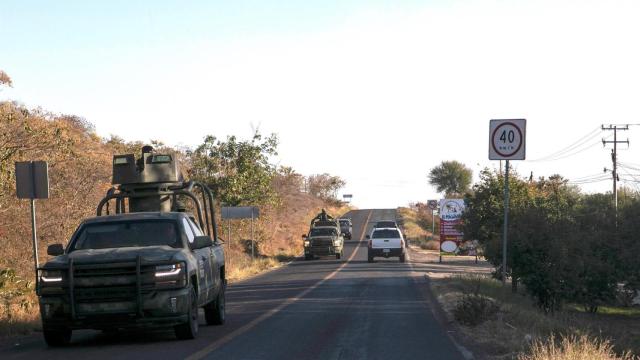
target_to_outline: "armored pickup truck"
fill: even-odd
[[[305,260],[310,260],[318,256],[335,256],[337,260],[343,256],[344,246],[344,235],[340,230],[340,226],[338,221],[329,215],[328,216],[324,210],[312,220],[310,230],[308,234],[303,234],[304,246]]]
[[[39,269],[38,291],[44,337],[49,347],[69,344],[73,329],[95,329],[109,331],[130,328],[145,328],[172,327],[178,339],[193,339],[198,333],[198,309],[203,307],[207,324],[223,324],[225,320],[225,255],[217,235],[214,212],[214,201],[211,191],[201,183],[180,181],[173,155],[165,154],[154,154],[150,147],[144,147],[141,160],[135,161],[134,155],[114,156],[114,184],[121,184],[111,189],[97,207],[97,216],[83,220],[66,246],[59,244],[49,246],[47,253],[54,257]],[[190,213],[184,200],[191,200]]]
[[[352,238],[352,223],[351,219],[345,218],[340,218],[342,219],[338,219],[340,224],[340,229],[343,234],[344,234],[344,238],[347,240],[351,240]]]

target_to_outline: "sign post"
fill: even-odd
[[[428,200],[427,204],[430,209],[431,209],[432,213],[432,236],[435,236],[435,211],[438,207],[438,200]]]
[[[49,193],[48,163],[44,161],[28,161],[26,162],[15,162],[16,186],[16,194],[19,199],[30,199],[31,205],[31,214],[32,236],[33,250],[36,278],[39,266],[38,254],[36,216],[35,199],[49,199]]]
[[[490,120],[489,145],[489,160],[505,160],[504,205],[504,211],[502,255],[502,279],[503,285],[506,284],[507,268],[508,221],[509,205],[509,174],[510,160],[525,160],[526,156],[526,119],[505,119],[501,120]]]
[[[223,206],[221,210],[222,219],[228,221],[229,244],[231,237],[231,219],[251,219],[251,248],[252,260],[255,256],[254,243],[255,242],[254,235],[254,220],[259,217],[259,208],[255,207],[250,207],[246,206],[242,207],[229,207]]]

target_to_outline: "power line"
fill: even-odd
[[[542,161],[548,161],[553,158],[560,156],[572,151],[586,143],[597,137],[601,128],[597,127],[571,144],[562,149],[550,154],[540,158],[529,161],[535,162]]]

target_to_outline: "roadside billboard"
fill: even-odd
[[[440,251],[444,254],[457,254],[463,241],[463,234],[458,228],[462,221],[462,215],[465,208],[464,199],[442,199],[440,202],[439,217],[440,215]]]

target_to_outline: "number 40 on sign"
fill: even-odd
[[[524,160],[526,152],[525,140],[526,138],[526,119],[505,119],[501,120],[490,120],[489,152],[489,160]]]

